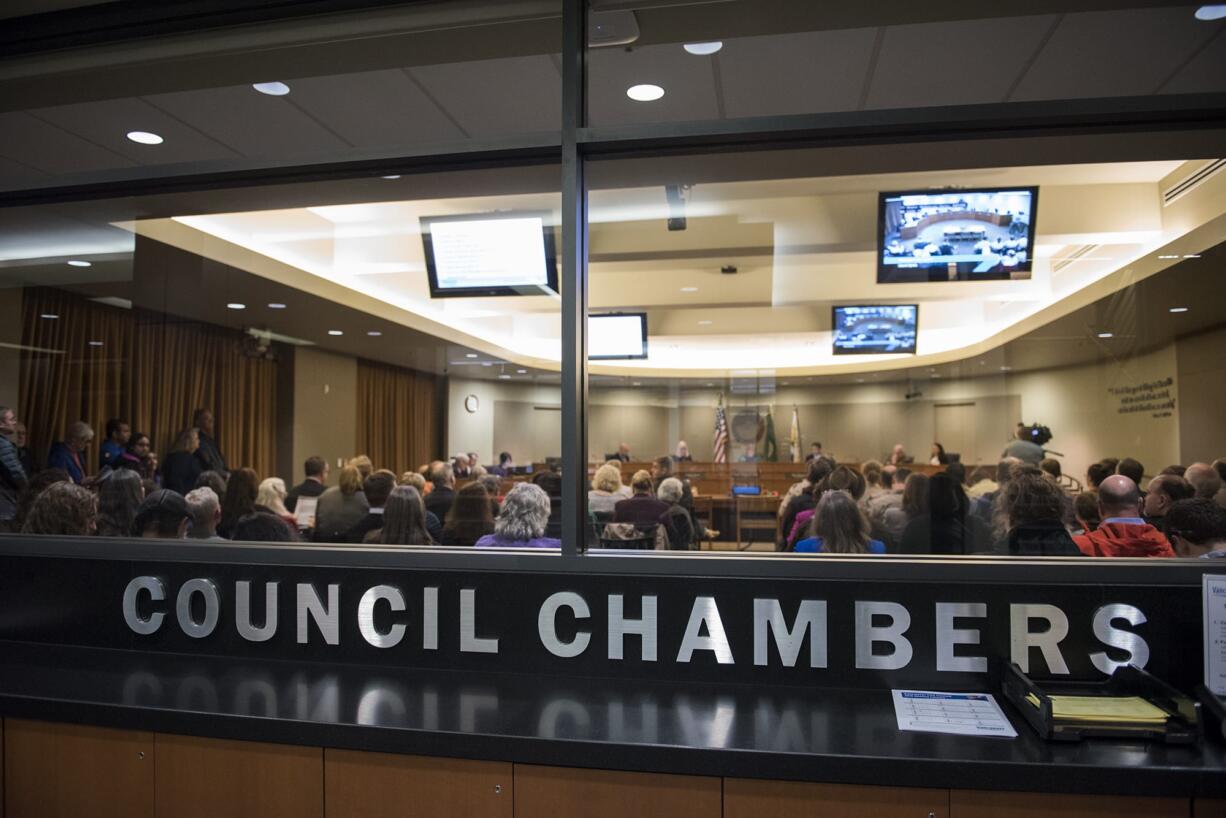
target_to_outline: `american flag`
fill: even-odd
[[[721,397],[720,402],[716,410],[714,434],[713,439],[713,462],[718,463],[727,463],[728,432],[725,412]]]

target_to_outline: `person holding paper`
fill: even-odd
[[[328,462],[318,455],[307,458],[304,465],[305,480],[290,490],[285,499],[285,507],[289,511],[294,513],[299,497],[318,497],[323,494],[328,477],[329,469]]]

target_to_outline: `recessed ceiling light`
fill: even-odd
[[[367,335],[371,337],[378,337],[382,335],[382,332],[377,330],[372,330],[367,332]]]
[[[290,88],[287,84],[278,81],[255,83],[252,86],[254,90],[263,94],[271,96],[284,96],[290,94]]]
[[[680,288],[681,292],[697,292],[699,288],[693,286],[684,287]]]
[[[527,370],[525,369],[520,369],[516,370],[517,374],[527,374]]]
[[[474,359],[478,357],[479,356],[475,353],[466,353],[466,358]]]
[[[1103,339],[1113,338],[1114,336],[1112,332],[1101,332],[1096,334],[1098,338]]]
[[[271,302],[266,305],[270,309],[279,310],[286,309],[286,304],[278,302]]]
[[[512,376],[508,374],[500,374],[498,379],[510,379]]]
[[[710,325],[714,322],[711,320],[701,320],[697,322],[700,325]]]
[[[659,100],[664,94],[664,89],[659,86],[650,84],[640,84],[629,87],[626,92],[627,96],[633,100],[643,102]]]
[[[722,48],[722,41],[710,41],[708,42],[688,43],[683,45],[684,50],[690,54],[702,56],[714,54]]]
[[[1000,371],[1009,371],[1013,368],[1009,366],[1003,366],[999,367]]]
[[[103,346],[103,342],[95,340],[90,340],[92,341],[88,341],[88,345],[92,347],[99,347]]]
[[[1169,309],[1169,313],[1186,313],[1189,309],[1188,307],[1180,306],[1178,307],[1173,307]]]
[[[856,381],[858,383],[864,383],[866,379],[862,378],[857,378]]]
[[[492,367],[493,363],[491,362],[483,362],[480,364],[484,367]]]
[[[1175,255],[1169,254],[1157,255],[1157,258],[1161,260],[1177,259],[1181,257],[1175,253]]]
[[[1196,19],[1204,21],[1213,21],[1226,18],[1226,4],[1212,4],[1200,6],[1195,13]]]
[[[705,386],[708,387],[713,387],[714,385],[714,383],[706,383]]]
[[[1197,254],[1186,254],[1181,257],[1187,259],[1196,259],[1201,258],[1201,255]]]
[[[344,331],[332,329],[334,330],[328,330],[328,334],[332,336],[342,336]]]
[[[396,180],[402,177],[399,175],[384,175],[380,177],[385,180]]]
[[[633,382],[632,385],[636,387],[643,385],[640,383],[642,382]]]
[[[127,133],[127,138],[132,141],[140,144],[149,145],[155,145],[162,144],[165,140],[159,135],[154,133],[141,131],[133,131]]]
[[[226,308],[233,310],[243,310],[247,307],[245,304],[236,302],[226,303]]]
[[[45,313],[40,316],[43,319],[51,320],[55,320],[59,318],[58,314]]]
[[[92,266],[92,262],[81,260],[71,260],[66,263],[70,266],[79,267],[83,268]]]

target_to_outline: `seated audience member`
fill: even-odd
[[[1096,530],[1074,538],[1076,545],[1086,556],[1133,557],[1173,557],[1174,553],[1166,537],[1156,528],[1141,519],[1141,494],[1136,484],[1122,473],[1105,478],[1099,487],[1098,498],[1101,521]]]
[[[25,534],[67,536],[85,536],[94,534],[96,529],[96,498],[91,492],[66,479],[47,486],[37,495],[24,519],[21,531]]]
[[[532,483],[518,483],[508,493],[504,499],[501,512],[494,525],[494,533],[481,537],[475,544],[476,548],[497,547],[560,548],[560,539],[545,537],[545,529],[550,517],[550,498],[540,486]]]
[[[1182,476],[1163,474],[1154,478],[1150,481],[1145,494],[1142,510],[1144,519],[1160,531],[1166,532],[1166,515],[1173,503],[1194,497],[1194,489]]]
[[[966,515],[969,503],[959,482],[943,472],[930,476],[927,489],[927,512],[913,518],[908,522],[901,539],[899,552],[907,554],[969,554],[990,548],[990,534],[980,519]]]
[[[1032,441],[1027,427],[1019,423],[1015,431],[1015,439],[1008,444],[1002,452],[1001,458],[1015,458],[1020,461],[1028,464],[1037,466],[1045,456],[1042,447]]]
[[[387,498],[384,508],[382,528],[367,533],[366,542],[387,545],[434,545],[435,541],[427,529],[425,522],[426,513],[421,495],[413,485],[404,485],[393,488]]]
[[[617,503],[614,508],[613,522],[631,523],[638,526],[650,526],[656,524],[663,513],[668,510],[668,506],[653,495],[653,484],[649,472],[640,469],[633,476],[631,482],[632,496]]]
[[[1109,460],[1104,460],[1091,464],[1087,469],[1087,488],[1096,492],[1101,482],[1114,473],[1114,465],[1110,464]]]
[[[814,504],[807,509],[802,509],[797,513],[787,534],[788,551],[797,542],[807,536],[810,521],[815,513],[816,504],[825,493],[831,491],[846,491],[857,503],[861,500],[866,489],[863,477],[849,466],[837,466],[834,470],[824,475],[809,494]]]
[[[501,477],[506,477],[513,473],[515,468],[512,456],[509,452],[503,452],[499,453],[499,461],[497,465],[489,467],[487,471],[491,474]]]
[[[865,481],[866,487],[864,496],[861,501],[862,508],[866,510],[869,504],[877,497],[889,491],[883,484],[883,468],[880,462],[874,460],[864,461],[861,467],[861,474]]]
[[[619,467],[605,463],[596,470],[591,483],[591,489],[588,493],[588,507],[590,512],[597,515],[611,515],[616,504],[625,499],[622,489],[621,471]]]
[[[180,495],[170,490],[160,489],[149,494],[142,502],[133,520],[131,535],[135,537],[167,539],[185,539],[192,518],[186,500]]]
[[[692,462],[693,458],[685,440],[680,440],[677,445],[672,459],[674,463],[688,462]]]
[[[496,517],[500,510],[501,496],[501,480],[497,475],[489,474],[483,474],[477,479],[485,489],[489,500],[492,516]]]
[[[803,479],[791,485],[781,499],[778,511],[778,515],[782,518],[792,500],[804,494],[809,493],[816,482],[812,478],[813,464],[819,462],[826,464],[826,468],[822,469],[820,474],[817,478],[818,481],[835,468],[835,462],[831,459],[823,456],[806,461],[806,474]]]
[[[459,453],[452,460],[452,468],[454,477],[458,479],[463,479],[471,476],[471,469],[473,464],[470,463],[466,453]]]
[[[839,490],[825,492],[819,501],[810,525],[809,536],[796,543],[794,550],[799,553],[848,554],[884,554],[886,550],[882,542],[871,539],[869,522],[849,493]]]
[[[652,479],[658,486],[664,480],[674,476],[682,486],[682,494],[679,504],[688,514],[692,525],[693,537],[693,545],[698,548],[703,540],[719,538],[720,534],[718,530],[708,529],[697,519],[694,510],[694,504],[692,488],[688,479],[674,474],[675,461],[666,455],[653,461],[650,472]]]
[[[1059,460],[1052,458],[1044,458],[1039,464],[1039,469],[1051,479],[1058,484],[1062,478],[1062,468]]]
[[[934,442],[931,447],[929,465],[948,465],[949,459],[944,449],[943,445],[938,442]]]
[[[48,487],[60,482],[71,482],[69,475],[63,469],[48,469],[34,473],[17,496],[15,514],[12,521],[10,530],[16,532],[22,531],[25,520],[28,516],[37,497]]]
[[[32,451],[28,447],[28,432],[25,424],[19,421],[13,425],[13,432],[11,440],[17,451],[17,456],[27,478],[36,472]]]
[[[105,437],[100,448],[100,468],[110,467],[115,468],[119,457],[125,449],[130,439],[131,433],[129,424],[121,419],[113,418],[107,421],[104,428]]]
[[[232,538],[233,529],[239,518],[255,511],[256,501],[259,488],[259,479],[253,469],[241,468],[231,473],[227,483],[226,493],[222,501],[222,517],[218,529],[219,535],[228,539]]]
[[[137,432],[132,434],[126,448],[119,456],[113,465],[113,469],[126,469],[135,472],[143,479],[156,481],[157,473],[157,463],[156,456],[153,452],[149,436],[143,433]]]
[[[467,485],[460,489],[444,523],[442,531],[441,544],[457,546],[472,546],[482,537],[494,532],[494,516],[492,512],[491,499],[485,487],[479,481]]]
[[[218,536],[217,529],[221,518],[220,501],[214,491],[208,487],[202,487],[191,490],[184,498],[187,504],[192,523],[187,534],[187,538],[208,541],[223,541],[222,537]]]
[[[965,495],[966,473],[966,468],[964,464],[960,462],[951,462],[945,466],[944,472],[962,488]]]
[[[203,469],[207,471],[215,471],[228,479],[229,470],[224,456],[221,451],[215,436],[215,415],[208,409],[201,408],[194,411],[191,427],[198,429],[198,435],[199,445],[195,453]]]
[[[343,541],[350,543],[363,543],[369,533],[383,527],[386,501],[396,486],[396,477],[391,471],[379,470],[367,477],[363,483],[363,494],[367,503],[367,513],[344,533]]]
[[[201,488],[206,487],[212,489],[218,498],[219,503],[224,501],[227,485],[226,480],[220,473],[213,471],[206,471],[201,473],[195,482],[194,488]]]
[[[553,472],[543,472],[534,476],[532,482],[544,491],[550,502],[550,512],[545,531],[546,538],[560,538],[562,522],[562,482],[560,474]],[[622,487],[628,492],[628,487]]]
[[[233,539],[237,541],[262,542],[282,542],[291,543],[300,541],[296,529],[289,523],[278,515],[260,511],[255,511],[240,518],[235,525],[233,531]]]
[[[354,466],[359,472],[362,482],[375,471],[373,462],[369,456],[362,454],[351,458],[348,464]]]
[[[1144,473],[1144,466],[1136,459],[1129,457],[1125,457],[1119,461],[1116,467],[1116,474],[1125,476],[1132,480],[1138,487],[1142,484]]]
[[[1070,527],[1076,524],[1076,511],[1073,497],[1066,492],[1061,484],[1062,476],[1062,468],[1060,462],[1053,458],[1045,458],[1039,465],[1040,471],[1057,486],[1061,487],[1065,511],[1063,522]]]
[[[329,472],[329,465],[322,457],[312,456],[307,458],[304,464],[305,479],[299,484],[290,489],[285,500],[285,508],[292,513],[296,511],[298,497],[317,498],[324,492]]]
[[[1000,553],[1018,556],[1082,556],[1062,520],[1063,512],[1062,490],[1033,467],[1021,467],[1011,476],[1002,492],[1003,497],[1002,510],[1007,532],[997,543],[996,550]]]
[[[419,472],[407,472],[400,476],[399,485],[408,485],[414,487],[424,497],[424,491],[427,485],[426,478]]]
[[[369,505],[362,489],[362,476],[357,466],[348,464],[341,469],[337,486],[327,488],[320,496],[316,510],[316,524],[312,539],[317,542],[327,542],[336,543],[345,542],[347,532],[360,522],[367,515]]]
[[[1226,558],[1226,509],[1207,498],[1190,498],[1173,503],[1167,514],[1168,533],[1177,555],[1183,557]]]
[[[1013,457],[1007,457],[998,462],[995,481],[998,487],[996,491],[981,494],[971,505],[971,512],[980,518],[994,533],[998,538],[1004,536],[1008,526],[1003,508],[1004,500],[1004,491],[1015,472],[1026,465],[1020,460]]]
[[[881,526],[894,543],[899,543],[908,523],[926,512],[928,503],[928,490],[929,476],[915,471],[906,477],[900,503],[896,506],[888,507],[882,512],[880,520]]]
[[[269,477],[259,483],[255,505],[255,511],[271,514],[278,517],[290,525],[295,527],[295,519],[293,514],[289,512],[284,503],[287,493],[284,481],[278,477]]]
[[[1075,525],[1080,528],[1080,533],[1088,533],[1096,530],[1101,522],[1101,518],[1098,505],[1098,498],[1096,493],[1087,491],[1079,494],[1074,498],[1074,515]]]
[[[912,459],[907,454],[902,443],[896,443],[893,447],[890,453],[884,459],[886,464],[890,465],[899,466],[911,462]]]
[[[820,442],[813,442],[810,447],[810,451],[806,456],[806,463],[823,456],[822,445]]]
[[[430,478],[433,488],[425,499],[425,509],[434,514],[439,520],[444,520],[456,496],[455,487],[456,476],[452,465],[440,462],[431,472]]]
[[[138,508],[145,497],[140,476],[129,469],[119,469],[108,474],[101,484],[98,496],[97,535],[108,537],[131,537],[132,524]]]
[[[675,477],[668,477],[661,481],[657,493],[657,498],[667,506],[667,510],[660,516],[659,521],[668,536],[669,550],[689,550],[695,541],[694,524],[690,513],[681,503],[683,488],[681,481]]]
[[[1180,464],[1174,464],[1163,469],[1160,473],[1160,475],[1172,475],[1182,477],[1184,476],[1187,467]]]
[[[993,478],[995,472],[987,466],[979,466],[972,471],[967,481],[968,486],[967,491],[968,499],[973,501],[987,494],[993,494],[999,490],[1000,486]]]
[[[818,486],[834,469],[834,464],[823,456],[808,462],[806,478],[799,483],[793,485],[780,503],[780,527],[781,537],[777,545],[777,550],[787,550],[793,541],[789,536],[797,528],[796,523],[798,516],[805,512],[812,512],[819,498]]]
[[[1196,497],[1210,499],[1216,499],[1223,486],[1222,479],[1211,465],[1199,462],[1188,467],[1184,475],[1185,480],[1193,487]]]
[[[196,452],[199,447],[199,431],[192,426],[180,432],[162,466],[162,483],[163,487],[184,495],[193,490],[203,471],[200,459],[196,457]]]
[[[0,406],[0,532],[16,530],[14,521],[17,516],[18,498],[30,480],[32,473],[26,471],[20,460],[17,446],[9,438],[15,434],[17,423],[15,414],[10,407]]]
[[[52,443],[47,462],[48,468],[65,470],[74,484],[81,484],[86,477],[85,464],[85,449],[94,437],[94,432],[88,424],[82,421],[76,421],[70,425],[64,441]]]

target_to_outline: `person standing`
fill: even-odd
[[[194,456],[201,461],[204,470],[216,471],[224,476],[228,476],[229,471],[225,458],[218,445],[215,435],[215,417],[211,410],[200,408],[195,411],[191,426],[199,430],[199,445]]]
[[[75,484],[81,484],[86,476],[84,451],[95,435],[93,429],[83,421],[76,421],[70,425],[64,441],[56,441],[51,447],[47,462],[48,469],[56,468],[65,470]]]
[[[32,475],[36,470],[31,450],[28,447],[28,435],[27,428],[24,423],[18,421],[15,425],[13,434],[11,438],[12,442],[16,446],[18,458],[26,475]]]
[[[26,487],[29,475],[25,471],[20,461],[17,447],[10,438],[15,432],[17,421],[13,410],[6,406],[0,406],[0,531],[10,531],[17,513],[17,496]]]
[[[118,461],[123,454],[130,440],[131,434],[130,425],[124,420],[117,418],[111,418],[106,422],[105,429],[106,437],[100,446],[100,468],[109,467],[113,469],[117,467]]]
[[[1041,446],[1033,442],[1030,438],[1029,428],[1019,423],[1015,431],[1015,439],[1006,446],[1002,454],[1002,458],[1013,457],[1025,463],[1036,466],[1044,459],[1044,452]]]
[[[321,456],[312,456],[307,458],[304,465],[305,478],[303,482],[295,486],[288,492],[285,502],[286,509],[295,513],[299,496],[312,498],[321,496],[325,489],[329,473],[329,464]]]
[[[185,496],[195,488],[197,479],[204,472],[200,459],[195,456],[199,446],[199,431],[193,427],[183,430],[176,439],[162,467],[162,486]]]

